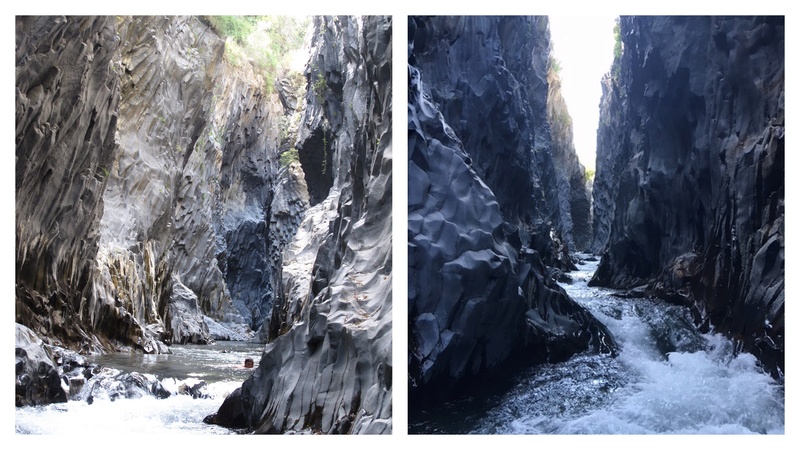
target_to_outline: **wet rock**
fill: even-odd
[[[564,283],[571,284],[573,281],[572,277],[560,270],[556,268],[550,268],[547,272],[550,279],[556,282],[560,282]]]
[[[241,388],[237,389],[226,398],[220,408],[216,413],[207,416],[203,419],[203,423],[223,426],[228,428],[239,429],[249,428],[251,425],[249,418],[249,406],[245,401],[242,396]]]
[[[151,396],[162,399],[168,398],[171,394],[154,375],[135,372],[123,372],[117,369],[99,368],[81,391],[77,400],[84,400],[91,404],[98,400],[107,400],[114,401],[120,399],[133,399]]]
[[[595,221],[594,250],[605,250],[592,284],[619,287],[647,284],[651,291],[674,302],[692,306],[698,322],[739,340],[775,377],[782,377],[784,365],[784,113],[784,19],[780,17],[622,17],[621,26],[624,49],[620,60],[605,81],[598,141],[598,169],[594,187]]]
[[[15,324],[16,328],[15,336],[15,380],[15,403],[16,407],[25,406],[33,406],[67,401],[68,397],[67,386],[62,385],[62,381],[57,367],[45,349],[44,344],[32,330],[20,324]]]
[[[78,398],[88,379],[93,376],[93,372],[97,370],[97,365],[89,363],[83,356],[70,350],[56,346],[45,345],[47,352],[51,355],[63,382],[67,387],[68,395],[68,399],[73,399]]]
[[[178,388],[178,394],[183,395],[188,395],[194,398],[204,398],[208,396],[202,391],[207,385],[206,381],[198,380],[192,380],[181,384]]]

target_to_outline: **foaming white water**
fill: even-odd
[[[16,408],[16,434],[81,435],[108,434],[233,434],[231,430],[202,422],[205,417],[216,412],[226,397],[241,385],[244,379],[252,373],[252,369],[245,369],[242,364],[245,357],[257,358],[262,346],[248,343],[221,343],[215,346],[175,346],[171,355],[104,355],[99,362],[103,366],[69,402],[42,406]],[[169,395],[166,399],[153,395],[154,385],[160,387],[161,396]]]
[[[217,411],[225,396],[195,399],[188,395],[174,395],[164,399],[146,397],[131,399],[124,398],[113,401],[105,399],[96,400],[91,404],[81,401],[70,401],[66,403],[35,407],[17,408],[16,419],[16,433],[25,434],[90,435],[94,433],[135,434],[232,434],[230,430],[220,427],[207,425],[202,422],[204,417]],[[220,382],[208,386],[209,391],[227,392],[242,384],[233,382]]]
[[[562,285],[574,299],[586,307],[609,328],[623,349],[617,358],[601,355],[580,355],[564,363],[546,365],[532,369],[519,378],[515,386],[498,401],[471,431],[477,433],[564,434],[784,434],[784,387],[760,370],[754,355],[736,352],[733,343],[720,335],[700,333],[693,327],[685,309],[651,299],[623,299],[610,295],[612,291],[587,287],[586,283],[597,266],[597,262],[580,265],[580,273],[573,274],[574,283]]]

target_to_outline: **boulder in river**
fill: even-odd
[[[66,387],[62,382],[58,368],[45,349],[45,345],[33,331],[20,324],[16,324],[15,352],[16,360],[15,367],[16,387],[15,406],[32,406],[53,403],[66,402],[68,398],[68,392]]]

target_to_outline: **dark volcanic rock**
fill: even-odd
[[[15,367],[16,386],[15,403],[17,407],[21,406],[38,405],[67,401],[68,393],[62,385],[60,374],[56,365],[44,348],[44,344],[33,331],[22,325],[16,323],[15,354],[16,358]]]
[[[623,17],[621,23],[624,48],[619,65],[606,80],[598,136],[598,167],[595,187],[595,249],[606,248],[593,284],[620,287],[649,283],[650,289],[673,301],[692,306],[698,320],[741,341],[745,349],[753,352],[775,376],[782,376],[784,362],[784,21],[783,17]]]
[[[616,199],[622,167],[629,156],[625,151],[631,146],[623,147],[622,142],[628,138],[626,134],[629,125],[623,123],[623,101],[617,79],[610,73],[604,76],[601,82],[602,87],[597,138],[596,174],[593,182],[592,197],[592,222],[593,240],[589,251],[599,255],[605,250],[611,230],[611,223],[615,215]],[[634,139],[638,139],[637,130],[633,127]]]
[[[547,79],[549,88],[547,102],[547,116],[552,141],[551,146],[556,173],[557,186],[559,201],[559,215],[562,233],[566,241],[567,247],[572,251],[583,251],[589,248],[592,236],[591,209],[590,193],[587,184],[584,166],[579,162],[573,143],[572,120],[561,92],[561,79],[551,65]]]
[[[238,388],[225,399],[217,412],[208,416],[203,419],[204,423],[222,426],[227,428],[240,429],[247,429],[250,425],[249,415],[250,411],[250,405],[246,404],[241,392],[241,388]]]
[[[548,91],[546,76],[549,52],[547,21],[543,18],[418,18],[409,19],[409,209],[408,213],[409,289],[409,388],[411,409],[428,402],[445,399],[484,377],[495,375],[510,367],[550,360],[559,360],[586,349],[610,352],[615,347],[605,327],[569,298],[546,274],[545,262],[567,268],[572,264],[550,221],[559,218],[559,198],[545,108]]]
[[[114,401],[120,399],[132,399],[152,396],[161,399],[168,398],[171,394],[154,375],[135,372],[123,372],[115,369],[105,368],[98,368],[82,390],[76,400],[86,401],[90,404],[99,399]]]
[[[204,328],[205,318],[256,330],[269,316],[276,289],[282,250],[300,221],[294,214],[303,210],[303,194],[285,194],[291,207],[272,218],[273,185],[279,182],[278,148],[284,137],[278,125],[286,114],[277,95],[270,96],[262,91],[264,80],[232,67],[223,57],[224,41],[202,20],[192,16],[121,17],[18,17],[16,49],[16,270],[16,320],[36,331],[46,342],[75,349],[100,351],[127,348],[152,353],[169,351],[162,341],[178,328]],[[170,324],[181,305],[171,305],[176,278],[197,298],[198,311],[185,323]],[[209,339],[188,330],[181,338],[201,342]],[[252,331],[245,329],[219,336],[244,337]]]
[[[537,248],[531,235],[549,227],[564,236],[567,244],[572,243],[571,193],[566,187],[572,170],[580,170],[571,142],[564,132],[561,146],[553,146],[547,110],[548,98],[551,93],[548,77],[550,70],[549,22],[546,17],[417,17],[411,19],[410,45],[414,47],[409,62],[423,74],[425,92],[439,109],[444,119],[468,156],[467,162],[496,196],[503,216],[508,224],[518,229],[523,244],[538,250],[547,265],[558,265],[570,259],[561,257],[557,246],[547,245]],[[552,244],[548,237],[536,243]],[[556,91],[552,97],[561,97]]]
[[[284,252],[280,286],[268,328],[269,341],[252,377],[227,399],[220,410],[205,421],[262,433],[390,433],[392,424],[391,297],[391,165],[391,52],[392,18],[376,16],[361,18],[339,16],[315,18],[310,61],[306,69],[307,89],[303,122],[298,132],[297,145],[311,204]],[[289,195],[280,207],[284,211],[302,207],[297,195]]]
[[[96,18],[30,17],[16,16],[16,164],[15,171],[16,221],[16,320],[43,335],[48,335],[64,341],[90,341],[84,302],[92,294],[94,262],[99,240],[98,227],[103,208],[103,193],[116,149],[114,139],[118,121],[117,110],[120,99],[119,79],[110,62],[119,44],[113,17]],[[132,321],[129,316],[119,322]]]

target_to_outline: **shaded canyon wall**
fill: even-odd
[[[594,251],[603,251],[602,260],[592,284],[622,288],[642,286],[669,300],[690,306],[703,327],[726,333],[756,355],[774,376],[782,376],[784,361],[784,135],[784,21],[782,17],[622,17],[621,22],[623,53],[604,80],[598,141],[597,177],[594,187]]]
[[[409,115],[408,269],[409,281],[409,389],[411,410],[455,396],[487,378],[507,375],[509,369],[537,362],[562,360],[585,349],[611,352],[615,347],[605,327],[571,300],[554,281],[555,270],[573,267],[566,242],[572,242],[570,193],[560,187],[570,185],[564,174],[583,171],[581,166],[567,169],[558,164],[577,164],[577,158],[558,155],[558,151],[572,151],[571,142],[553,146],[547,112],[550,43],[548,19],[540,17],[413,17],[409,19]]]

